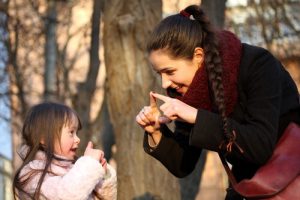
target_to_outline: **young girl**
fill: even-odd
[[[99,199],[112,200],[116,199],[117,189],[117,180],[115,170],[107,163],[101,150],[93,149],[93,145],[89,141],[83,156],[78,159],[76,157],[76,151],[79,145],[80,141],[77,135],[78,130],[82,127],[78,116],[72,109],[64,105],[55,103],[41,103],[31,108],[25,119],[22,131],[22,136],[25,144],[21,147],[20,155],[23,161],[22,165],[17,171],[13,181],[14,199],[31,199],[70,200],[68,199],[76,200]]]
[[[300,109],[297,87],[287,71],[283,67],[279,61],[265,49],[242,43],[232,32],[213,30],[202,9],[197,6],[190,6],[179,13],[166,17],[156,27],[148,42],[149,59],[155,72],[161,75],[162,87],[167,90],[168,96],[150,92],[150,105],[143,108],[136,117],[137,123],[146,131],[144,139],[144,148],[146,152],[157,159],[172,173],[178,177],[183,177],[192,172],[200,156],[202,149],[206,149],[223,154],[232,165],[232,171],[237,181],[252,177],[259,167],[263,165],[270,157],[276,143],[290,122],[300,122]],[[243,198],[229,188],[226,199],[238,200]],[[175,131],[171,131],[164,123],[175,120]],[[162,104],[159,108],[155,100],[160,100]]]

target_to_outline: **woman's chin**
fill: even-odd
[[[181,95],[179,96],[184,96],[186,92],[187,91],[183,88],[179,88],[178,90],[177,88],[177,93]]]
[[[167,92],[168,96],[173,97],[171,98],[175,98],[179,96],[182,96],[182,94],[175,89],[173,88],[167,88]]]

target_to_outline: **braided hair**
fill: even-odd
[[[224,89],[222,81],[222,77],[223,69],[221,57],[219,51],[219,43],[215,32],[203,10],[198,5],[192,5],[187,7],[178,14],[172,15],[167,17],[163,20],[160,23],[153,32],[147,45],[147,50],[149,54],[152,51],[162,49],[168,53],[172,58],[192,59],[195,47],[201,47],[204,51],[205,57],[204,62],[208,76],[210,86],[213,96],[213,101],[217,108],[221,116],[223,124],[222,125],[225,136],[225,143],[232,144],[235,139],[235,132],[229,131],[228,124],[228,119],[226,115],[226,110],[224,93]],[[223,148],[223,144],[221,144],[219,148]],[[230,152],[231,150],[231,144],[230,146]],[[228,145],[227,150],[228,152]]]

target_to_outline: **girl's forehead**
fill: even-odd
[[[78,127],[78,123],[79,124],[77,116],[75,114],[71,114],[71,115],[66,116],[65,123],[64,125],[70,127]]]

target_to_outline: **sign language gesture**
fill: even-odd
[[[139,125],[147,132],[151,134],[155,132],[155,131],[159,131],[160,127],[160,124],[159,119],[161,114],[160,113],[159,109],[158,109],[155,97],[153,96],[153,92],[150,92],[150,105],[148,106],[143,107],[143,108],[136,117],[136,120]]]
[[[187,122],[192,124],[195,123],[196,118],[197,114],[197,109],[177,99],[168,97],[157,93],[152,93],[152,96],[164,102],[159,108],[162,112],[163,116],[171,120],[175,120],[177,119],[181,121]]]
[[[190,123],[195,123],[196,118],[197,114],[197,109],[188,105],[181,101],[177,99],[168,97],[154,92],[150,92],[150,106],[145,106],[139,113],[136,117],[137,122],[143,129],[149,133],[152,133],[159,130],[161,124],[169,123],[170,121],[178,119],[179,120]],[[157,107],[156,98],[164,102],[158,109],[158,105]],[[162,111],[162,116],[160,112],[160,111]]]
[[[90,140],[87,145],[86,149],[84,153],[85,156],[89,156],[95,159],[100,162],[100,163],[106,172],[107,168],[107,162],[104,156],[104,152],[102,150],[96,149],[93,148],[93,144]]]

